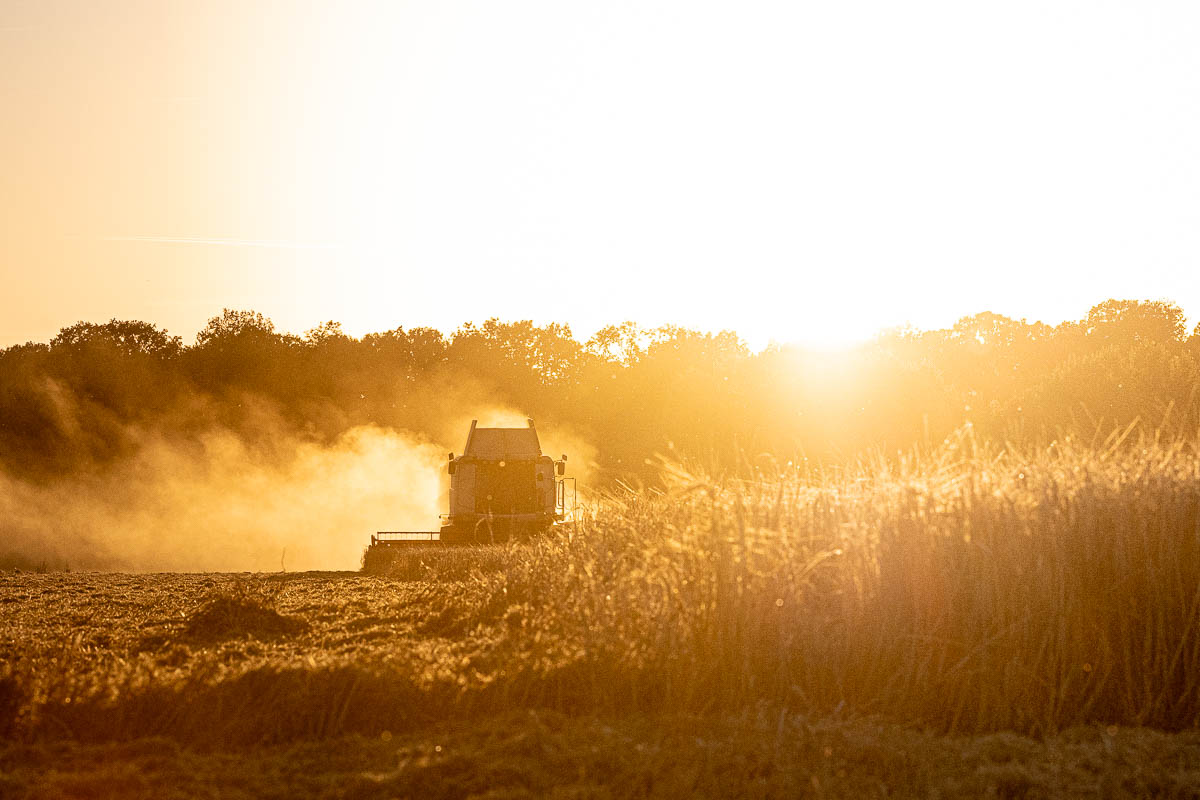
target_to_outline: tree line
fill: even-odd
[[[190,346],[149,322],[122,320],[71,325],[47,343],[29,343],[0,350],[0,470],[25,480],[48,481],[67,473],[97,469],[136,452],[150,434],[186,445],[204,432],[220,426],[257,447],[275,447],[279,428],[308,440],[331,440],[354,426],[372,424],[436,436],[450,395],[464,405],[503,405],[582,437],[595,447],[597,466],[608,476],[653,480],[657,455],[685,456],[731,471],[785,462],[833,465],[867,452],[889,453],[940,440],[969,423],[978,434],[1017,443],[1042,444],[1062,436],[1095,436],[1136,422],[1170,436],[1200,431],[1200,326],[1188,333],[1182,309],[1164,301],[1109,300],[1092,308],[1084,319],[1050,326],[986,312],[963,318],[949,329],[889,331],[849,351],[825,353],[776,344],[754,353],[732,332],[708,333],[672,326],[644,329],[631,322],[606,327],[581,343],[564,324],[535,325],[531,321],[466,323],[449,335],[424,326],[349,337],[336,322],[326,322],[300,336],[281,332],[260,312],[228,310],[208,321]]]

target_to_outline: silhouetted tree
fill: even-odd
[[[1088,336],[1109,343],[1127,345],[1137,342],[1160,342],[1167,343],[1183,341],[1186,336],[1185,317],[1181,309],[1175,304],[1160,301],[1108,300],[1095,306],[1089,311],[1086,322]]]
[[[150,355],[160,358],[173,358],[179,356],[183,349],[180,337],[168,335],[167,331],[145,322],[118,320],[114,318],[107,323],[101,324],[82,322],[61,330],[50,342],[51,349],[76,349],[97,345],[109,347],[126,356]]]
[[[152,324],[137,321],[81,322],[61,330],[48,344],[26,344],[0,350],[0,469],[32,479],[97,467],[134,452],[148,430],[186,439],[217,425],[260,447],[272,447],[281,429],[294,436],[329,439],[356,425],[371,423],[443,436],[444,395],[464,393],[484,405],[500,404],[528,413],[548,425],[562,424],[595,444],[601,466],[614,473],[654,479],[653,456],[664,452],[699,457],[722,469],[760,463],[758,453],[772,452],[772,463],[838,461],[873,448],[892,453],[926,439],[938,441],[969,421],[982,436],[1030,443],[1074,432],[1090,437],[1098,430],[1140,420],[1169,434],[1200,429],[1200,325],[1188,339],[1181,308],[1163,301],[1108,300],[1093,307],[1084,319],[1051,326],[987,312],[964,317],[945,330],[892,330],[851,351],[829,355],[783,345],[752,354],[733,332],[710,333],[669,326],[646,330],[631,322],[601,328],[582,345],[565,325],[493,320],[465,324],[448,337],[430,328],[400,328],[355,339],[336,321],[323,322],[299,337],[277,331],[270,319],[255,311],[227,309],[207,322],[190,348]]]

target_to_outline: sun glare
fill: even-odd
[[[319,272],[337,262],[337,281],[309,280],[297,306],[341,319],[352,332],[385,329],[405,320],[447,328],[489,316],[567,321],[584,334],[624,318],[737,331],[752,344],[791,340],[818,348],[843,347],[898,325],[939,326],[984,309],[1054,321],[1078,315],[1099,298],[1067,292],[1042,265],[1048,257],[1087,258],[1097,286],[1108,281],[1107,258],[1092,258],[1097,218],[1120,212],[1131,232],[1161,225],[1130,204],[1118,210],[1069,189],[1096,169],[1086,149],[1064,146],[1085,129],[1119,137],[1137,133],[1111,106],[1123,97],[1073,93],[1074,113],[1035,141],[1011,126],[1018,101],[999,88],[1021,86],[1020,107],[1054,108],[1067,77],[1043,79],[1062,57],[1052,31],[1032,34],[1012,18],[1004,36],[1023,43],[1028,58],[1014,64],[1002,37],[934,40],[922,15],[872,7],[878,26],[845,15],[774,4],[732,18],[713,5],[644,8],[635,26],[626,12],[536,3],[511,6],[322,6],[290,20],[280,45],[306,89],[279,97],[278,132],[289,142],[287,221],[295,237],[337,243],[334,251],[293,255]],[[1113,35],[1122,18],[1110,13],[1087,21],[1100,43]],[[1096,58],[1102,44],[1074,44],[1077,59]],[[1149,150],[1139,155],[1148,170],[1164,168]],[[1021,236],[997,236],[999,222],[1021,228]],[[1048,292],[1019,291],[1036,274]],[[963,279],[965,265],[996,280]],[[1043,188],[1034,195],[1027,189],[1036,174]],[[1065,235],[1079,250],[1063,252]]]
[[[622,320],[736,331],[751,343],[798,341],[818,348],[850,344],[893,326],[937,327],[982,310],[1053,322],[1077,317],[1106,297],[1167,297],[1188,308],[1200,307],[1200,287],[1185,278],[1200,247],[1195,186],[1200,183],[1198,90],[1200,17],[1189,5],[1151,16],[1129,5],[1008,4],[1003,13],[945,3],[806,5],[768,2],[738,9],[712,3],[603,4],[421,4],[316,2],[299,6],[252,3],[233,16],[208,5],[149,8],[144,19],[91,13],[67,23],[32,4],[4,35],[6,76],[46,75],[54,89],[12,84],[14,107],[30,131],[76,129],[70,109],[91,108],[87,140],[31,136],[13,143],[10,196],[31,199],[10,209],[12,261],[60,273],[53,321],[33,302],[9,308],[14,330],[52,332],[78,318],[149,315],[186,337],[224,305],[254,307],[294,332],[334,318],[355,334],[420,324],[447,330],[490,317],[568,322],[582,335]],[[162,318],[157,293],[174,284],[189,289]],[[93,82],[69,77],[84,63],[100,65]],[[50,290],[32,282],[17,294],[49,300]],[[78,190],[56,200],[50,187],[67,184]],[[73,52],[69,64],[53,65],[52,52]],[[101,41],[114,42],[111,54],[92,53]]]

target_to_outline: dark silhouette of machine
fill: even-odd
[[[567,458],[565,454],[557,461],[542,453],[536,429],[531,418],[525,428],[482,428],[473,419],[463,454],[457,457],[450,452],[447,468],[450,475],[449,512],[444,515],[440,531],[383,531],[373,534],[363,565],[388,558],[385,552],[395,548],[434,543],[445,545],[486,544],[526,539],[543,533],[564,520],[575,506],[576,496],[574,478],[564,477]]]

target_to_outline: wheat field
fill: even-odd
[[[1200,459],[1193,440],[1164,441],[1128,430],[1098,442],[1063,441],[1029,452],[979,443],[967,427],[939,447],[822,472],[761,458],[739,477],[712,475],[689,464],[665,463],[667,491],[623,489],[595,500],[577,522],[531,543],[481,548],[413,548],[363,573],[145,575],[7,572],[0,575],[0,730],[0,793],[16,796],[158,796],[169,787],[230,787],[248,796],[714,796],[914,796],[1196,796],[1200,791],[1200,633]]]

